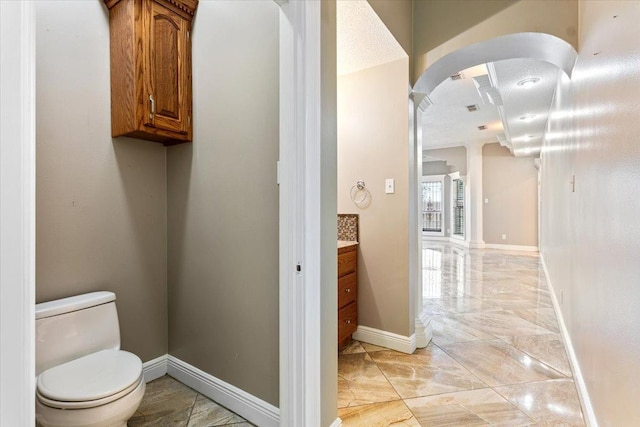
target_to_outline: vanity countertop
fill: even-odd
[[[337,245],[338,253],[347,252],[348,252],[350,248],[358,245],[359,243],[356,241],[337,240]]]

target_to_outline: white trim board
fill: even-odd
[[[241,416],[252,423],[262,427],[278,427],[280,419],[279,409],[272,405],[185,362],[173,356],[167,355],[167,374],[174,378]]]
[[[415,333],[410,336],[405,336],[365,326],[358,326],[357,330],[353,333],[353,339],[363,342],[387,348],[408,354],[412,354],[417,349]]]
[[[336,420],[329,426],[332,427],[341,427],[342,425],[342,420],[340,418],[336,418]]]
[[[484,248],[489,249],[508,250],[519,251],[538,252],[539,248],[536,246],[514,245],[502,244],[493,244],[485,243]]]
[[[577,358],[559,304],[542,252],[540,256],[544,274],[548,284],[554,309],[560,330],[560,333],[565,344],[571,368],[581,404],[587,426],[594,427],[598,426],[597,420],[595,414]]]
[[[143,363],[143,371],[144,379],[145,383],[148,383],[163,376],[167,373],[168,359],[168,355],[166,354],[151,360]]]
[[[35,10],[33,1],[0,1],[0,50],[2,58],[0,64],[0,201],[0,379],[0,426],[33,426],[35,421],[35,180]]]

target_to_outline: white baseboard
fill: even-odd
[[[377,329],[364,326],[358,326],[357,330],[353,334],[353,339],[363,342],[384,347],[408,354],[412,354],[416,349],[416,337],[415,333],[409,337]]]
[[[332,427],[341,427],[342,425],[342,420],[339,418],[338,418],[329,426]]]
[[[279,409],[272,405],[193,366],[169,354],[167,373],[174,378],[241,416],[252,423],[262,427],[277,427],[279,423]]]
[[[143,372],[145,383],[147,383],[163,376],[167,373],[167,361],[168,355],[165,354],[159,357],[149,361],[143,363]]]
[[[541,252],[540,257],[544,274],[548,284],[561,335],[568,353],[569,361],[578,393],[586,423],[588,427],[597,427],[598,425],[595,414],[577,358],[568,332],[552,282],[543,256]]]
[[[539,248],[536,246],[511,245],[503,244],[489,244],[485,244],[485,248],[489,249],[510,250],[517,251],[521,251],[538,252]]]

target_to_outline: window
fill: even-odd
[[[464,219],[465,215],[464,204],[464,182],[460,179],[454,179],[452,182],[453,208],[453,236],[464,237],[465,226]]]
[[[422,184],[422,228],[423,232],[428,233],[443,234],[443,194],[444,188],[443,181],[443,177],[424,177]]]

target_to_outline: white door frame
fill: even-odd
[[[320,376],[320,276],[320,134],[320,2],[292,2],[278,1],[281,7],[281,66],[280,217],[280,426],[319,426],[322,395]],[[33,0],[0,2],[1,81],[0,220],[1,251],[0,324],[0,424],[27,426],[35,423],[35,313],[35,18]]]
[[[321,223],[321,85],[321,2],[275,0],[281,6],[280,21],[280,277],[280,426],[320,426],[322,401],[320,370],[321,340]]]
[[[0,379],[0,426],[32,426],[35,422],[35,184],[35,20],[33,2],[26,1],[0,1],[0,241]]]

